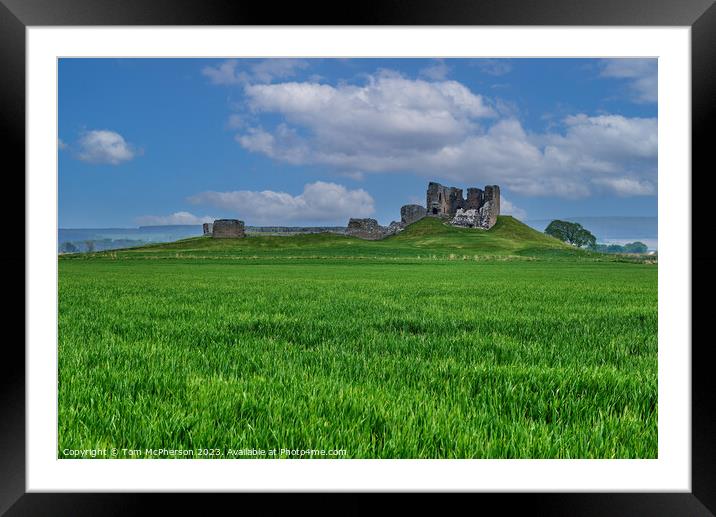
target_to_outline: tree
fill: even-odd
[[[60,251],[64,253],[75,253],[79,250],[78,249],[72,242],[65,242],[60,245]]]
[[[647,253],[648,249],[647,245],[639,241],[637,241],[632,243],[628,243],[624,245],[624,250],[626,253],[630,253],[643,254]]]
[[[596,248],[596,237],[580,224],[567,221],[557,220],[553,220],[543,232],[558,239],[578,247],[582,247],[586,246],[592,248]]]

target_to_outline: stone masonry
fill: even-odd
[[[446,187],[432,181],[428,187],[426,200],[428,216],[448,218],[453,225],[486,229],[490,228],[496,223],[500,210],[500,193],[499,186],[495,185],[485,186],[484,190],[477,188],[468,188],[466,200],[462,195],[462,190],[454,187]]]
[[[434,182],[430,182],[427,191],[426,206],[427,214],[431,216],[446,217],[453,217],[457,209],[463,207],[465,203],[462,193],[462,189],[451,187],[446,187]]]
[[[203,229],[203,235],[208,236],[206,235],[211,236],[213,231],[213,223],[203,223],[202,227]]]
[[[212,234],[212,238],[241,238],[245,237],[244,222],[236,219],[220,219],[214,221],[213,225]]]
[[[404,205],[401,209],[401,223],[406,226],[415,222],[425,217],[427,212],[425,208],[419,205],[413,204],[408,205]]]

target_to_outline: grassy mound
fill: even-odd
[[[206,237],[190,238],[174,242],[106,252],[95,256],[135,258],[360,258],[466,259],[547,256],[552,257],[588,256],[583,252],[539,232],[510,216],[500,216],[494,227],[487,230],[454,227],[437,218],[425,218],[407,227],[403,232],[380,241],[367,241],[352,237],[330,233],[293,235],[289,236],[254,235],[241,239],[213,239]]]
[[[425,218],[409,226],[401,233],[382,242],[405,243],[418,248],[428,248],[462,250],[467,252],[500,254],[505,253],[517,253],[529,248],[571,251],[575,249],[560,241],[535,230],[511,216],[499,216],[497,222],[490,230],[486,230],[454,227],[437,218]]]

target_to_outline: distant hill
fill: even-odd
[[[68,229],[62,228],[58,229],[58,240],[60,244],[64,242],[75,241],[113,239],[122,239],[141,240],[147,242],[165,242],[189,237],[202,235],[202,225],[168,225],[166,226],[143,226],[136,228],[100,228],[78,229]]]
[[[82,252],[87,252],[90,248],[98,251],[109,250],[153,243],[170,242],[191,237],[202,235],[202,225],[168,225],[166,226],[143,226],[136,228],[128,228],[58,229],[58,250],[63,251],[74,248]]]

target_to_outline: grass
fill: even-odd
[[[657,454],[657,267],[651,264],[619,263],[571,249],[509,218],[504,218],[489,232],[450,228],[433,219],[421,221],[399,235],[381,242],[367,242],[337,235],[269,236],[223,241],[201,238],[168,244],[59,260],[59,457],[69,457],[65,449],[117,448],[138,451],[133,457],[147,457],[146,448],[219,449],[226,458],[230,449],[343,449],[347,458],[654,458]]]

